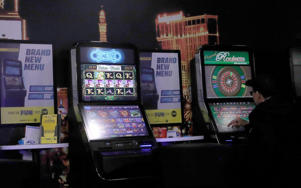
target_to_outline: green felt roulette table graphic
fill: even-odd
[[[214,103],[209,103],[209,107],[216,124],[217,128],[222,132],[226,132],[241,131],[245,129],[242,127],[228,127],[227,125],[234,119],[238,117],[247,121],[249,121],[248,117],[251,112],[255,107],[254,103],[250,102],[212,102]]]

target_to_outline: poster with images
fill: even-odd
[[[15,124],[36,123],[40,123],[40,114],[45,113],[51,114],[54,113],[54,101],[53,78],[53,59],[52,44],[40,44],[16,42],[0,42],[0,53],[1,99],[1,124]]]
[[[148,121],[151,125],[174,124],[182,124],[181,85],[180,78],[179,53],[174,51],[164,51],[160,52],[140,52],[140,67],[141,96],[143,105],[145,109]]]

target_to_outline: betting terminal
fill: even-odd
[[[224,46],[215,47],[205,46],[200,48],[198,52],[195,56],[195,63],[193,67],[196,79],[196,91],[198,102],[199,115],[203,116],[202,120],[209,125],[211,133],[210,133],[219,143],[236,142],[244,141],[246,138],[246,132],[244,127],[231,128],[227,126],[229,122],[237,117],[247,120],[250,112],[254,109],[255,104],[249,90],[251,89],[246,86],[246,81],[253,78],[254,72],[253,55],[251,50],[244,46],[239,46],[223,47]]]
[[[22,64],[20,61],[16,60],[9,59],[3,58],[5,59],[1,59],[1,65],[0,69],[1,73],[1,106],[4,107],[23,107],[24,105],[25,98],[26,94],[26,88],[25,90],[22,74]]]
[[[72,157],[78,159],[82,163],[82,159],[91,161],[90,165],[92,170],[99,180],[106,180],[110,181],[135,178],[143,178],[148,176],[151,172],[152,164],[152,152],[156,146],[156,142],[151,130],[140,102],[139,81],[139,72],[137,51],[135,47],[131,45],[114,44],[95,42],[90,42],[86,43],[77,43],[71,50],[71,65],[72,91],[71,108],[75,125],[71,134],[76,135],[71,143],[70,150],[74,148],[72,153],[84,156],[83,158]],[[72,148],[72,143],[76,143],[78,136],[80,137],[79,142],[82,143],[83,151],[76,144]]]

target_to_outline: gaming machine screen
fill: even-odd
[[[148,131],[142,115],[140,110],[138,106],[120,105],[122,106],[83,106],[83,114],[85,121],[85,125],[87,129],[89,139],[92,140],[106,139],[110,138],[127,137],[148,136]]]
[[[20,67],[10,66],[6,66],[5,69],[5,75],[16,76],[20,76],[21,75],[21,71]]]
[[[251,89],[246,86],[246,81],[252,78],[251,67],[249,55],[249,51],[231,51],[227,50],[223,51],[219,50],[204,50],[203,54],[205,69],[204,67],[206,82],[206,90],[207,98],[233,98],[237,97],[241,98],[246,97],[251,97],[249,90]]]
[[[111,65],[89,64],[81,64],[82,96],[82,100],[86,102],[93,101],[132,101],[137,100],[137,89],[136,74],[136,70],[134,65]]]
[[[238,117],[248,121],[248,117],[250,113],[254,108],[256,104],[249,102],[216,102],[214,103],[209,103],[209,107],[211,111],[216,125],[219,132],[233,132],[242,131],[245,129],[242,127],[234,128],[226,126],[231,122],[231,121]]]
[[[252,97],[250,94],[251,88],[246,86],[246,81],[252,78],[251,75],[251,67],[247,66],[206,66],[205,69],[205,74],[206,90],[207,98],[215,98],[248,97]]]
[[[22,62],[15,60],[5,60],[4,63],[5,61],[4,67],[5,71],[5,75],[8,76],[21,76],[22,68]]]

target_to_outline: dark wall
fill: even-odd
[[[130,42],[134,44],[139,48],[159,48],[155,38],[155,18],[158,13],[167,12],[173,12],[181,10],[188,16],[207,14],[217,14],[219,17],[219,23],[220,41],[222,45],[242,44],[250,46],[255,49],[256,61],[256,66],[259,71],[265,71],[272,66],[277,70],[283,70],[283,67],[288,68],[288,60],[287,53],[288,47],[298,44],[301,38],[300,29],[299,17],[297,9],[293,4],[286,4],[282,1],[264,1],[266,3],[250,1],[246,2],[236,1],[228,1],[204,0],[200,1],[186,0],[163,0],[159,1],[143,0],[129,0],[125,1],[117,0],[91,0],[87,1],[83,0],[45,0],[37,2],[33,0],[20,0],[20,13],[23,18],[27,20],[29,37],[31,40],[52,42],[54,45],[54,56],[56,75],[56,81],[59,86],[68,86],[68,79],[65,74],[68,68],[67,64],[69,63],[68,52],[74,42],[80,41],[99,40],[98,25],[98,14],[101,5],[104,5],[106,13],[108,25],[108,40],[115,43],[126,42]]]

